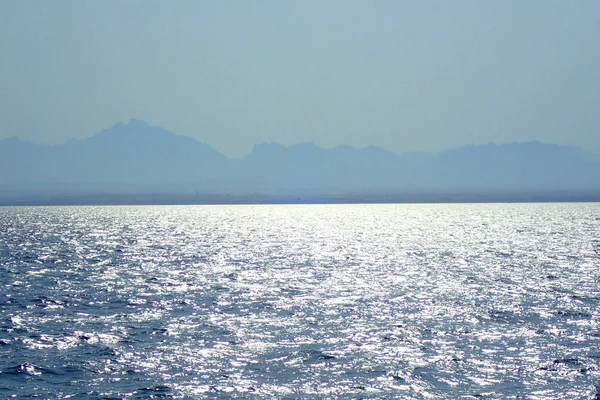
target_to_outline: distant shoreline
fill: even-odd
[[[600,202],[600,191],[570,192],[481,193],[465,193],[367,194],[312,194],[306,195],[300,194],[270,195],[256,194],[238,195],[216,194],[179,194],[157,193],[129,194],[57,194],[0,196],[0,206],[61,206],[94,205],[235,205],[284,204],[421,204],[444,203],[521,203],[584,202]]]

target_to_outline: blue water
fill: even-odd
[[[464,204],[460,205],[385,205],[50,207],[0,208],[0,398],[187,398],[301,399],[342,398],[397,399],[456,398],[600,399],[600,204]]]

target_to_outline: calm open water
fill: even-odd
[[[186,398],[348,398],[397,399],[456,398],[600,399],[600,204],[446,204],[442,205],[331,205],[52,207],[0,208],[0,398]]]

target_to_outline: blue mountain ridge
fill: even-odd
[[[73,140],[54,146],[35,144],[12,137],[0,141],[0,191],[13,193],[40,188],[66,193],[73,191],[101,192],[105,191],[129,193],[153,191],[172,192],[222,193],[305,194],[407,192],[476,192],[600,190],[600,156],[577,147],[530,142],[468,146],[437,153],[410,153],[398,154],[376,147],[356,148],[344,145],[331,148],[320,148],[313,143],[303,143],[288,147],[275,143],[257,144],[247,156],[239,159],[228,158],[213,148],[190,137],[179,135],[138,120],[131,120],[127,124],[119,123],[87,139]]]

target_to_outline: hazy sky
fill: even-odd
[[[249,1],[168,1],[0,0],[0,138],[14,135],[39,143],[60,143],[70,138],[85,138],[117,122],[137,118],[198,139],[233,157],[247,153],[256,142],[277,141],[286,145],[309,141],[328,147],[344,143],[357,146],[376,145],[398,152],[417,150],[437,151],[467,144],[532,140],[564,144],[575,144],[600,152],[600,0],[438,1]]]

